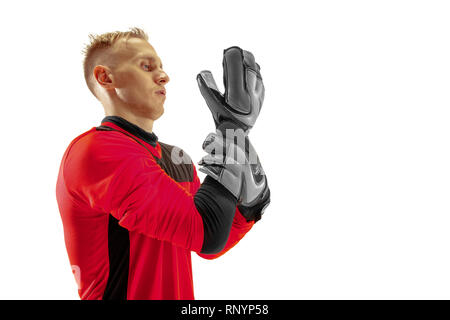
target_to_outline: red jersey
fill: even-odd
[[[65,241],[70,263],[79,287],[80,299],[194,299],[191,257],[191,250],[207,260],[217,258],[233,247],[253,227],[254,221],[247,222],[237,208],[225,248],[217,254],[200,254],[204,236],[202,219],[194,204],[193,197],[201,185],[193,162],[174,163],[171,159],[174,147],[138,134],[132,130],[134,125],[126,122],[105,121],[101,123],[118,131],[100,131],[95,127],[75,138],[69,145],[63,156],[56,185],[56,196],[63,224]]]

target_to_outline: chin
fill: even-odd
[[[141,110],[141,114],[145,117],[149,119],[156,120],[162,116],[164,112],[164,106],[162,105],[145,105]]]
[[[161,108],[158,112],[154,112],[153,115],[153,119],[156,120],[160,118],[164,113],[164,109],[162,106]]]

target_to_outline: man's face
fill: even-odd
[[[162,63],[155,50],[147,41],[137,38],[131,38],[126,41],[123,39],[117,42],[113,49],[114,55],[117,63],[113,70],[115,90],[118,96],[130,109],[134,114],[155,120],[163,114],[164,110],[163,106],[166,98],[166,92],[164,86],[168,83],[169,79],[168,75],[162,69]]]

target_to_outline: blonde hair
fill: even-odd
[[[93,75],[93,71],[96,65],[100,64],[105,61],[110,61],[106,64],[113,64],[112,59],[108,60],[110,57],[110,50],[119,39],[139,38],[148,41],[148,35],[140,28],[135,27],[130,29],[130,31],[123,32],[119,31],[110,32],[98,35],[89,33],[90,43],[86,44],[82,51],[84,58],[83,63],[84,75],[87,86],[94,96],[98,99],[95,90],[95,83]]]

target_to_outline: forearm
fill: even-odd
[[[194,197],[194,203],[203,220],[204,239],[202,248],[200,253],[205,254],[213,254],[221,252],[228,243],[229,236],[232,229],[233,221],[236,210],[237,200],[231,193],[213,178],[206,176],[203,182]]]
[[[215,254],[208,254],[198,253],[199,256],[205,259],[215,259],[223,255],[235,246],[250,230],[254,226],[254,221],[247,222],[243,215],[240,212],[238,208],[236,208],[232,225],[227,242],[224,248],[219,252]]]

